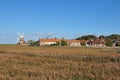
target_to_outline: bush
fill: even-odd
[[[30,46],[39,46],[39,42],[37,41],[29,43]]]
[[[81,43],[81,46],[86,46],[86,43]]]
[[[64,40],[61,41],[61,46],[67,46],[67,42]]]
[[[60,43],[58,42],[55,43],[57,44],[52,44],[49,46],[59,46]]]
[[[104,44],[106,44],[106,46],[112,46],[114,44],[110,41],[108,41]]]

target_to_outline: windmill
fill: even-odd
[[[24,38],[24,33],[18,33],[17,36],[17,40],[19,44],[19,45],[23,45],[25,43]]]

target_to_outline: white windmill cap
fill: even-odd
[[[21,34],[20,38],[24,38],[23,34],[22,36]]]

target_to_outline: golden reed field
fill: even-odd
[[[120,48],[97,48],[77,47],[47,47],[49,46],[43,47],[30,47],[26,46],[8,45],[0,45],[0,80],[120,80]]]

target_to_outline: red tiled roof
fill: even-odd
[[[67,40],[67,42],[72,43],[80,43],[80,40]]]
[[[81,43],[86,43],[88,41],[86,40],[80,40]]]
[[[48,38],[44,39],[40,39],[40,42],[59,42],[63,39],[53,38]],[[86,43],[87,40],[65,40],[66,42],[73,43]]]
[[[48,39],[40,39],[40,42],[60,42],[61,40],[62,39],[52,38],[50,39],[46,38]]]

